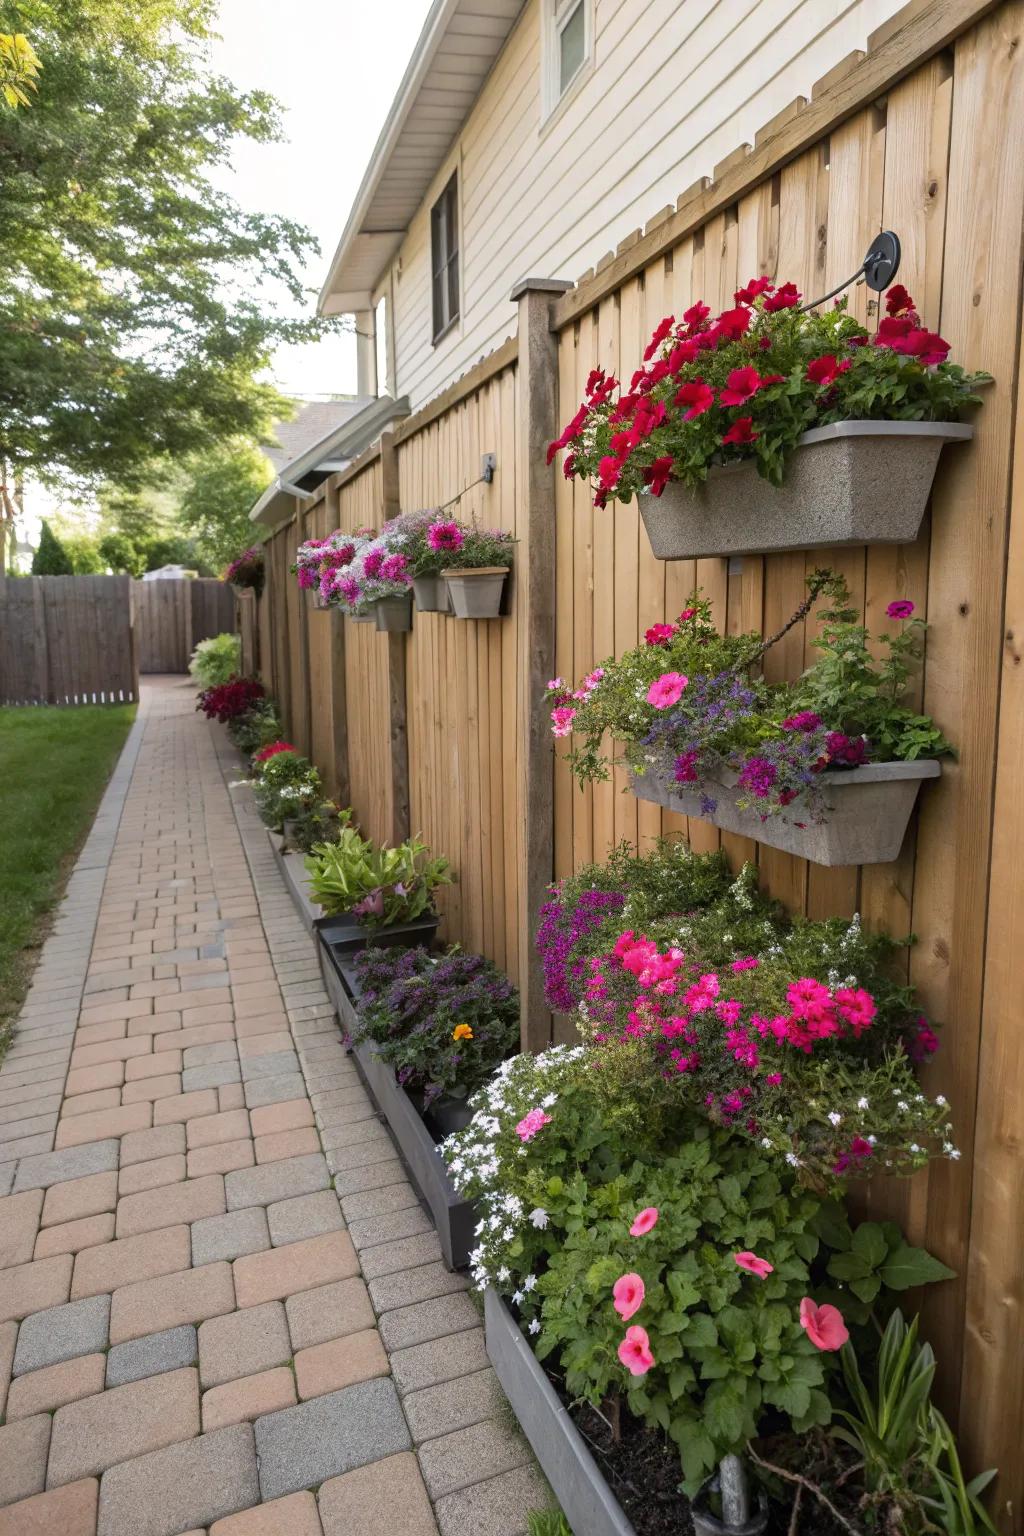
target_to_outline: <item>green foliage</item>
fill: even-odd
[[[32,100],[28,93],[37,91],[39,72],[42,66],[29,41],[22,33],[10,33],[0,32],[0,95],[7,107],[12,109],[31,106]]]
[[[573,1533],[561,1511],[546,1511],[531,1510],[527,1517],[528,1536],[573,1536]]]
[[[474,525],[464,525],[463,542],[457,550],[445,552],[441,568],[453,570],[508,566],[513,562],[515,542],[511,534],[498,530],[483,530]]]
[[[47,521],[42,520],[39,544],[33,556],[31,571],[33,575],[73,575],[73,564],[64,546]]]
[[[305,757],[296,751],[283,751],[275,755],[262,764],[256,777],[254,792],[257,808],[265,824],[277,831],[282,831],[284,822],[319,804],[323,798],[322,782],[316,767]]]
[[[894,1222],[864,1222],[852,1229],[844,1209],[837,1200],[822,1204],[814,1228],[833,1251],[827,1266],[827,1274],[841,1289],[828,1299],[843,1305],[853,1321],[866,1321],[882,1290],[898,1292],[954,1277],[954,1272],[925,1250],[908,1244]],[[861,1304],[860,1311],[849,1303],[850,1294]]]
[[[31,111],[7,114],[0,142],[0,181],[4,189],[0,263],[6,279],[0,297],[0,459],[16,474],[91,485],[105,478],[129,487],[146,480],[153,459],[179,460],[235,437],[265,434],[287,404],[260,376],[276,344],[318,336],[326,324],[301,313],[309,304],[297,274],[314,243],[306,230],[282,217],[244,213],[214,182],[240,140],[267,144],[280,136],[277,106],[265,91],[242,92],[210,70],[205,57],[217,9],[211,0],[3,0],[0,26],[27,31],[45,64]]]
[[[433,890],[450,881],[448,860],[429,857],[428,847],[415,836],[397,847],[381,847],[364,838],[352,827],[343,827],[337,842],[314,846],[305,863],[311,877],[311,895],[329,915],[351,912],[368,926],[375,927],[410,921],[432,910]]]
[[[241,641],[238,635],[231,633],[222,633],[200,641],[195,648],[189,663],[189,673],[200,687],[205,689],[226,681],[241,670]]]
[[[220,570],[251,540],[254,531],[248,514],[272,476],[270,462],[252,441],[233,439],[193,458],[189,465],[179,504],[181,524],[194,535],[198,547],[211,569]]]
[[[245,756],[250,757],[262,747],[266,746],[281,738],[283,728],[276,704],[271,700],[264,698],[243,714],[228,722],[228,731],[236,746]]]

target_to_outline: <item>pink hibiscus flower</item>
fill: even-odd
[[[645,1287],[642,1279],[637,1273],[629,1272],[620,1277],[613,1286],[614,1307],[625,1322],[643,1305],[645,1297]]]
[[[619,1361],[635,1376],[645,1375],[656,1362],[649,1346],[649,1338],[646,1330],[639,1326],[635,1325],[627,1329],[625,1337],[617,1350]]]

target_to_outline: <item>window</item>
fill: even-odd
[[[438,341],[459,318],[458,180],[454,173],[431,212],[433,340]]]
[[[544,117],[550,115],[589,63],[592,51],[592,0],[544,0],[545,20]]]

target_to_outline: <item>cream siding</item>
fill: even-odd
[[[392,267],[381,278],[380,291],[392,291],[397,385],[415,410],[513,332],[515,318],[507,297],[516,279],[529,275],[575,279],[743,142],[752,142],[756,131],[852,51],[865,46],[868,34],[898,10],[905,0],[596,0],[594,67],[542,126],[540,26],[542,0],[530,0],[411,225]],[[435,347],[431,342],[429,210],[456,165],[460,170],[462,310],[459,325]]]

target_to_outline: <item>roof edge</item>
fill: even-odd
[[[293,514],[295,496],[312,499],[317,493],[302,491],[296,483],[305,475],[315,472],[324,456],[355,458],[391,421],[410,415],[409,398],[383,395],[281,468],[253,506],[249,514],[250,521],[271,529]],[[324,479],[335,470],[325,470]]]

